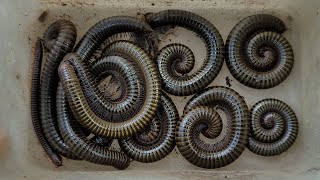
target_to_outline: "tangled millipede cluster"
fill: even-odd
[[[287,150],[294,142],[298,132],[298,123],[294,111],[285,103],[276,99],[265,99],[258,102],[249,110],[242,96],[230,88],[220,86],[206,87],[215,79],[223,65],[224,57],[231,73],[238,81],[249,87],[260,89],[272,88],[286,79],[293,67],[293,54],[290,44],[281,34],[285,29],[283,22],[274,16],[261,14],[251,16],[241,21],[234,27],[229,35],[225,47],[221,36],[213,24],[198,15],[186,11],[176,10],[168,10],[157,13],[146,14],[144,20],[126,16],[115,16],[100,21],[88,30],[75,47],[77,33],[75,25],[67,20],[58,20],[49,26],[42,39],[36,41],[32,78],[31,101],[32,122],[37,136],[47,155],[56,166],[62,166],[62,156],[70,159],[87,161],[99,164],[110,165],[118,169],[124,169],[128,167],[131,159],[146,163],[158,161],[169,155],[176,145],[183,157],[194,165],[205,168],[218,168],[230,164],[240,156],[246,147],[254,153],[265,156],[277,155]],[[192,50],[183,44],[173,43],[159,49],[154,47],[149,35],[156,29],[168,26],[173,27],[178,26],[194,32],[203,40],[206,48],[206,56],[201,67],[192,73],[196,60]],[[177,96],[186,96],[195,94],[186,105],[180,118],[174,103],[166,93]],[[109,149],[114,139],[118,139],[121,151]],[[42,64],[43,46],[47,52]]]

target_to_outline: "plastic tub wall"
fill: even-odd
[[[97,179],[114,178],[125,179],[133,178],[138,179],[230,179],[315,179],[320,178],[320,145],[319,141],[320,133],[320,96],[318,92],[320,85],[319,73],[320,69],[320,15],[320,1],[316,0],[305,1],[293,0],[240,0],[236,1],[186,0],[176,1],[172,0],[160,1],[145,0],[141,2],[137,0],[113,1],[91,0],[87,1],[81,0],[48,0],[38,1],[34,0],[24,1],[0,0],[0,20],[2,24],[0,30],[0,52],[1,56],[0,77],[1,86],[0,93],[1,100],[0,107],[0,129],[7,135],[6,143],[1,147],[0,162],[0,177],[4,179],[10,178],[51,179],[85,179],[92,178]],[[289,104],[295,112],[298,118],[300,127],[298,136],[292,147],[281,155],[273,157],[264,157],[253,154],[248,149],[233,163],[223,168],[208,170],[196,167],[189,163],[180,155],[176,149],[166,158],[155,163],[147,164],[132,162],[127,170],[118,171],[111,167],[96,165],[86,162],[65,160],[62,167],[56,168],[51,164],[45,155],[33,131],[30,113],[30,79],[33,50],[36,38],[42,36],[46,27],[55,20],[65,18],[75,23],[78,29],[78,41],[86,30],[98,21],[106,17],[117,15],[127,15],[134,16],[148,12],[157,12],[166,9],[181,9],[191,11],[208,19],[216,26],[225,40],[233,26],[243,18],[258,13],[266,13],[275,15],[284,21],[288,29],[284,34],[291,44],[294,50],[295,62],[293,70],[289,77],[277,87],[265,90],[256,90],[245,86],[236,81],[231,75],[225,65],[217,78],[210,84],[226,86],[225,77],[230,76],[232,88],[244,96],[249,108],[256,102],[267,97],[277,98]],[[181,29],[175,29],[183,33],[173,33],[170,37],[189,46],[195,53],[197,59],[203,58],[204,51],[199,40]],[[179,110],[180,116],[185,103],[192,97],[178,98],[171,96]],[[45,11],[48,15],[41,21],[37,18]],[[165,39],[163,45],[169,42]]]

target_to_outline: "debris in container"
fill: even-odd
[[[132,160],[147,163],[158,161],[173,153],[178,154],[177,149],[186,160],[199,167],[212,169],[225,166],[236,160],[247,147],[258,155],[277,155],[288,149],[294,141],[298,132],[298,123],[294,113],[290,107],[280,100],[269,99],[258,102],[250,113],[243,96],[231,88],[230,77],[226,77],[227,87],[220,86],[206,87],[216,78],[222,67],[226,46],[227,54],[226,60],[228,67],[235,79],[248,86],[256,88],[271,88],[282,82],[289,74],[293,65],[293,53],[290,45],[280,34],[285,28],[281,20],[269,15],[258,15],[249,17],[237,24],[228,37],[227,45],[224,46],[221,35],[212,23],[202,17],[187,11],[177,10],[168,10],[155,13],[146,13],[143,18],[124,16],[109,17],[98,22],[88,30],[74,48],[77,32],[75,25],[67,20],[59,20],[50,25],[44,34],[43,40],[37,39],[32,78],[31,101],[32,122],[37,136],[47,155],[56,166],[62,166],[61,156],[75,160],[85,160],[93,163],[112,166],[118,169],[126,169]],[[192,31],[205,43],[206,57],[201,68],[191,74],[197,60],[191,48],[172,39],[169,40],[170,44],[159,49],[159,45],[177,26]],[[188,95],[194,95],[187,103],[180,118],[176,107],[167,93],[185,100]],[[201,139],[200,134],[209,139],[221,138],[216,142],[211,144]],[[120,149],[115,149],[112,145],[113,139],[118,139]],[[42,42],[47,52],[42,66]],[[240,56],[243,52],[235,48],[243,49],[247,47],[246,56]],[[45,21],[46,11],[39,17],[39,21]],[[247,26],[250,19],[255,26]],[[226,117],[225,124],[222,117],[221,110]],[[250,77],[252,71],[258,77]],[[260,74],[269,74],[268,79]],[[265,23],[257,23],[259,19]],[[235,52],[242,52],[238,56]],[[261,28],[267,31],[262,33]],[[224,127],[226,132],[222,133]]]

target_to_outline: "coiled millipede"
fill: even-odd
[[[131,158],[137,161],[147,163],[154,162],[162,159],[168,155],[174,149],[175,145],[175,130],[177,121],[179,117],[178,112],[175,106],[170,97],[163,93],[161,97],[161,104],[156,116],[151,123],[144,132],[133,137],[125,139],[119,141],[119,144],[122,150]]]
[[[183,116],[178,123],[176,131],[176,142],[179,150],[183,157],[191,163],[199,167],[206,168],[217,168],[225,166],[236,160],[244,150],[247,145],[249,132],[249,110],[243,98],[236,92],[230,88],[217,86],[218,87],[209,87],[193,97],[189,101],[185,107]],[[200,132],[203,132],[206,137],[214,138],[220,134],[224,136],[213,144],[207,143],[199,138]],[[225,134],[221,134],[222,125],[221,118],[215,109],[219,109],[225,112],[227,118]]]
[[[59,65],[59,74],[63,87],[66,92],[68,99],[70,105],[73,113],[82,126],[89,130],[92,133],[99,136],[111,138],[125,138],[142,131],[151,121],[155,116],[159,106],[161,91],[160,77],[154,63],[142,49],[129,42],[119,41],[111,44],[108,50],[113,53],[124,54],[137,63],[143,73],[146,83],[146,89],[147,91],[144,103],[138,113],[128,120],[120,123],[114,123],[106,121],[98,117],[91,109],[86,99],[79,81],[80,77],[77,75],[72,62],[77,59],[77,54],[70,54],[65,57],[63,62]]]
[[[181,66],[173,70],[171,63],[176,61],[184,63],[180,60],[183,60],[186,52],[180,52],[182,46],[168,46],[164,49],[162,49],[160,54],[157,59],[158,66],[162,80],[163,88],[165,91],[171,94],[181,96],[191,95],[198,92],[207,86],[213,81],[220,71],[222,67],[223,62],[224,46],[222,38],[215,26],[202,17],[187,11],[177,10],[166,10],[158,13],[146,15],[146,21],[154,28],[165,26],[180,26],[194,32],[205,42],[206,50],[206,59],[205,59],[202,67],[196,72],[190,76],[185,74],[182,76],[177,73],[180,69],[184,72],[189,70],[189,65],[193,65],[188,61],[186,62],[188,67],[184,69],[185,67]],[[167,55],[169,51],[172,55]],[[184,51],[187,48],[183,48]],[[183,69],[179,68],[183,67]]]
[[[252,107],[251,112],[251,134],[249,140],[248,149],[253,152],[259,155],[266,156],[271,156],[278,155],[289,149],[294,142],[297,136],[298,132],[298,121],[296,116],[293,110],[285,103],[279,100],[275,99],[265,99],[258,102]]]
[[[237,23],[230,33],[227,39],[226,46],[226,62],[230,72],[234,77],[236,79],[241,83],[252,88],[263,89],[271,88],[276,86],[285,80],[291,72],[294,62],[294,56],[290,43],[281,35],[285,30],[285,24],[279,19],[271,15],[263,14],[256,15],[250,16]]]

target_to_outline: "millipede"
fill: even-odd
[[[43,47],[42,43],[40,39],[38,39],[36,43],[34,57],[34,61],[32,70],[31,91],[31,96],[30,94],[31,100],[31,114],[33,127],[37,137],[46,154],[56,166],[61,166],[62,164],[62,160],[59,154],[55,151],[52,148],[45,137],[41,124],[39,110],[39,98],[40,76],[42,62],[43,52]]]
[[[92,56],[97,48],[108,38],[116,34],[124,32],[132,32],[145,34],[153,31],[151,27],[145,22],[139,19],[133,17],[125,16],[114,16],[102,20],[97,23],[89,29],[76,46],[75,51],[81,58],[81,59],[85,61],[89,61]]]
[[[118,169],[124,169],[128,167],[131,160],[123,153],[111,150],[109,150],[105,147],[98,143],[88,140],[80,127],[80,125],[71,114],[72,114],[68,106],[68,102],[63,90],[61,83],[58,87],[58,92],[59,96],[57,96],[57,108],[59,119],[58,123],[61,134],[66,144],[68,144],[72,152],[78,157],[93,163],[108,165],[110,165]]]
[[[129,138],[120,140],[119,144],[122,150],[132,159],[140,162],[149,163],[161,160],[165,157],[170,153],[171,153],[175,146],[175,132],[176,124],[179,118],[178,112],[175,106],[170,97],[163,93],[162,93],[160,105],[157,115],[152,121],[145,131],[140,134],[134,136]]]
[[[79,82],[80,77],[78,77],[70,61],[77,58],[78,54],[69,54],[65,56],[64,60],[59,67],[59,75],[73,113],[82,126],[89,130],[92,133],[103,137],[114,138],[123,138],[131,136],[143,130],[151,121],[156,114],[160,102],[161,90],[160,77],[155,64],[145,52],[140,48],[129,42],[121,41],[110,44],[107,52],[125,54],[135,61],[140,66],[145,78],[147,91],[144,103],[137,114],[128,120],[121,123],[114,123],[106,121],[100,118],[93,112],[89,106]]]
[[[168,71],[168,66],[163,68],[159,69],[162,80],[163,89],[167,92],[174,95],[180,96],[184,96],[191,95],[198,92],[207,86],[213,81],[220,71],[223,63],[224,45],[222,38],[220,34],[213,24],[208,21],[202,17],[190,12],[179,10],[167,10],[157,13],[151,13],[147,14],[145,18],[147,23],[149,23],[152,28],[155,28],[165,26],[179,26],[185,28],[194,32],[205,42],[206,52],[206,57],[201,68],[191,75],[186,76],[181,76],[177,73],[172,73],[172,71]],[[165,56],[158,56],[158,67],[162,67],[160,62],[164,61],[171,62],[177,59],[169,59],[169,55]],[[169,50],[163,49],[160,51],[165,52],[171,52],[173,57],[175,57],[179,54],[183,57],[183,54],[188,52],[179,53],[178,50],[170,51],[173,47],[168,46]],[[192,63],[187,63],[188,65],[192,65]],[[180,46],[174,46],[174,50],[175,48]],[[165,60],[164,57],[168,57]],[[190,68],[188,66],[187,71]],[[178,69],[176,68],[179,72],[179,66]]]
[[[233,28],[228,37],[226,43],[226,63],[229,70],[236,80],[247,86],[258,89],[265,89],[275,87],[284,81],[289,75],[293,67],[294,59],[292,48],[288,41],[280,34],[286,30],[284,23],[278,18],[274,16],[265,14],[259,14],[257,15],[249,16],[241,21]]]
[[[284,102],[277,99],[265,99],[258,102],[252,107],[251,112],[251,133],[249,138],[248,149],[254,153],[259,155],[266,156],[273,156],[278,155],[282,153],[291,147],[295,140],[297,136],[298,132],[298,121],[296,116],[293,110]]]
[[[235,91],[226,87],[217,86],[215,87],[209,87],[197,94],[189,100],[184,109],[183,117],[178,122],[176,130],[176,142],[179,150],[183,157],[191,163],[199,167],[212,169],[225,166],[236,160],[242,153],[246,147],[248,142],[249,128],[249,110],[243,98]],[[214,138],[220,134],[224,137],[215,143],[211,144],[201,140],[199,136],[201,132],[207,137]],[[226,133],[222,135],[221,132],[222,126],[221,118],[216,109],[222,110],[226,116]]]
[[[59,132],[58,128],[56,112],[56,105],[55,103],[57,86],[59,80],[57,72],[59,65],[63,58],[67,53],[71,52],[75,43],[77,33],[75,25],[71,22],[67,20],[58,20],[49,26],[45,33],[44,38],[44,46],[50,50],[43,65],[41,73],[40,94],[40,113],[41,125],[45,136],[52,148],[60,154],[69,158],[74,156],[70,155],[69,148],[64,142]]]

